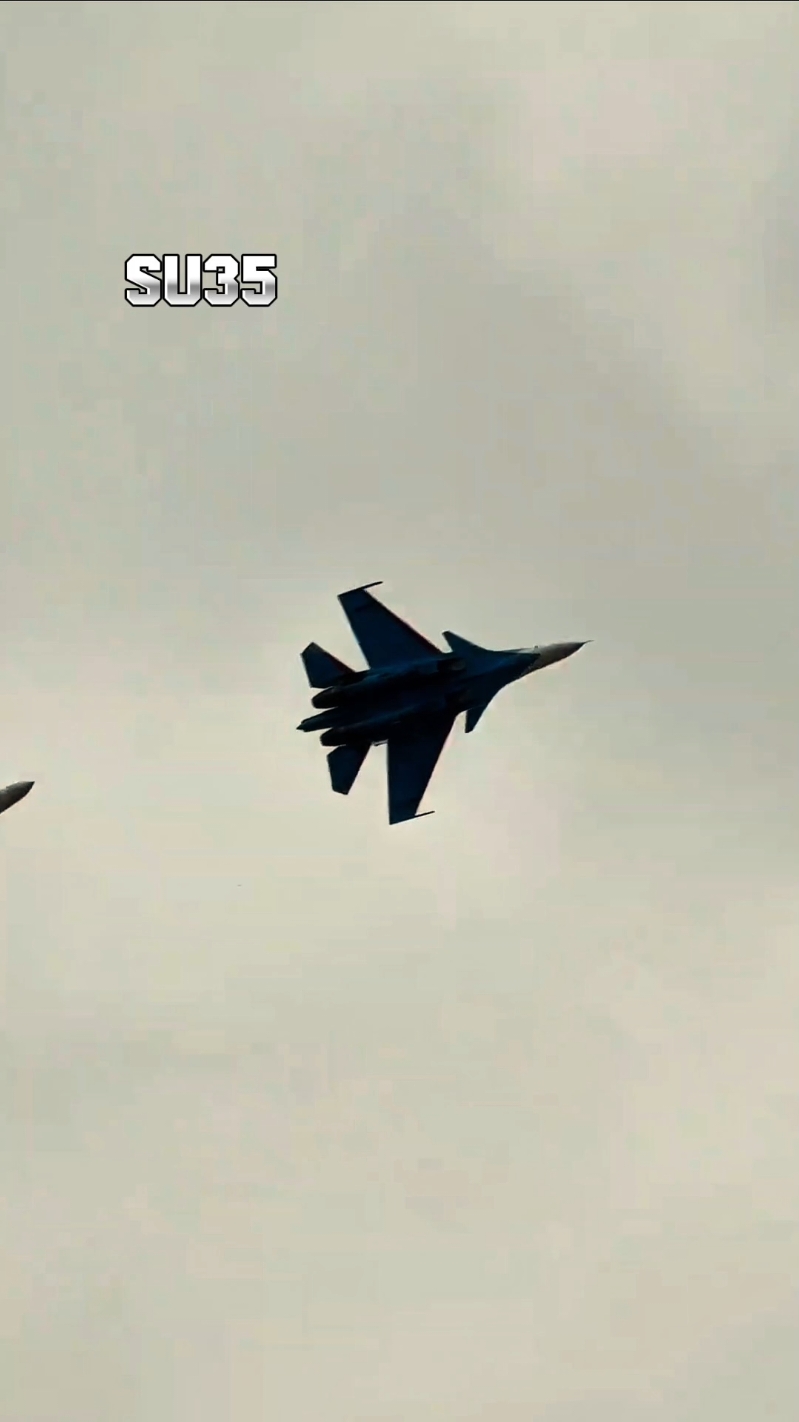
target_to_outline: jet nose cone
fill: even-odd
[[[538,665],[542,667],[551,665],[569,657],[586,644],[583,640],[572,642],[561,642],[550,644],[540,649]]]
[[[586,645],[585,642],[579,641],[555,643],[551,650],[551,657],[552,661],[558,661],[569,657]]]
[[[0,790],[0,813],[17,803],[28,794],[33,787],[34,782],[19,782],[8,786]]]

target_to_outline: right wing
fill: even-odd
[[[381,667],[443,656],[441,651],[371,595],[366,586],[340,594],[339,600],[356,639],[370,667]]]
[[[389,736],[387,744],[389,823],[393,825],[416,817],[419,805],[426,790],[456,717],[448,712],[429,723],[420,731],[406,730]]]

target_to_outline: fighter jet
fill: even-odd
[[[465,730],[472,733],[492,699],[506,685],[574,654],[585,642],[559,642],[527,649],[489,651],[451,632],[442,633],[450,652],[438,649],[374,597],[368,589],[381,584],[371,583],[339,595],[339,601],[369,667],[356,671],[312,641],[301,654],[309,684],[316,692],[310,702],[319,712],[302,720],[297,730],[321,733],[321,745],[333,747],[327,757],[333,791],[348,795],[372,746],[387,744],[389,824],[420,818],[418,809],[457,715],[466,712]]]
[[[26,796],[32,789],[34,782],[20,782],[12,784],[4,788],[0,789],[0,813],[4,812]]]

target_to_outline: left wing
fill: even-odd
[[[390,734],[387,744],[389,823],[395,824],[417,817],[417,811],[455,720],[455,715],[445,714],[415,732],[410,730]]]
[[[441,651],[371,595],[366,588],[380,585],[375,583],[339,595],[339,600],[353,633],[370,667],[381,667],[445,655]]]

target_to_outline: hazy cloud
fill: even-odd
[[[2,770],[37,787],[2,823],[5,1102],[2,1416],[25,1422],[161,1422],[267,1416],[290,1422],[741,1422],[797,1416],[796,1293],[799,1264],[797,766],[797,5],[782,3],[133,4],[11,4],[4,8],[4,622]],[[382,576],[387,598],[432,637],[445,625],[492,646],[591,636],[580,656],[501,698],[473,738],[453,737],[427,798],[436,822],[388,830],[379,757],[347,802],[330,795],[321,751],[294,731],[307,699],[298,652],[309,638],[352,655],[336,592]],[[277,251],[281,297],[270,311],[132,311],[123,300],[125,257],[140,251]]]

